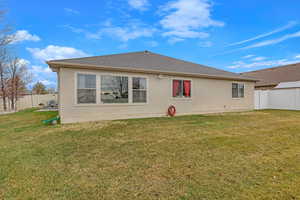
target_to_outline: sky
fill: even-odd
[[[49,1],[33,0],[8,0],[2,3],[8,12],[6,21],[14,28],[12,34],[15,39],[12,45],[15,53],[26,63],[33,75],[33,83],[39,81],[50,87],[56,87],[56,74],[49,69],[45,62],[47,60],[121,53],[147,50],[157,53],[237,73],[293,63],[300,62],[300,1],[292,0],[281,1],[273,0],[253,0],[249,1],[235,0],[103,0],[53,0]]]

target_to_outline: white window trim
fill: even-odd
[[[174,77],[176,78],[171,78],[171,99],[174,100],[181,100],[185,101],[183,100],[189,101],[193,99],[193,83],[192,79],[184,78],[180,77],[182,78],[178,78]],[[190,90],[191,94],[190,97],[173,97],[173,81],[176,80],[182,80],[182,81],[186,80],[191,82],[191,92]]]
[[[100,73],[99,76],[100,83],[99,84],[99,93],[100,91],[99,97],[100,101],[99,99],[99,105],[126,105],[131,104],[132,100],[131,102],[131,98],[130,85],[131,80],[130,76],[124,75],[114,74],[110,74]],[[101,100],[101,96],[102,92],[101,87],[101,76],[108,76],[123,77],[127,77],[128,79],[128,102],[126,103],[103,103]]]
[[[140,76],[131,76],[131,100],[132,104],[137,104],[139,105],[146,104],[149,102],[149,89],[148,78]],[[146,91],[146,102],[136,102],[134,103],[133,100],[133,90],[142,91]],[[146,89],[134,89],[132,88],[133,82],[133,78],[145,78],[146,80]]]
[[[83,107],[88,107],[93,106],[91,107],[98,106],[132,106],[145,105],[149,104],[149,93],[150,89],[149,82],[149,77],[144,75],[132,75],[119,73],[105,72],[92,72],[78,71],[74,73],[75,78],[74,79],[74,84],[75,88],[74,93],[74,106],[78,107],[85,106]],[[118,76],[128,77],[128,103],[105,103],[101,102],[101,75]],[[78,74],[96,75],[96,103],[78,103],[77,100],[77,91],[78,87],[77,84],[77,80]],[[133,91],[132,88],[132,79],[133,77],[138,78],[145,78],[146,80],[146,88],[147,94],[146,103],[140,102],[142,103],[133,103],[132,100]]]
[[[241,82],[232,82],[231,85],[231,95],[232,99],[236,100],[240,100],[244,99],[246,95],[245,96],[246,92],[245,94],[246,88],[246,87],[245,83]],[[232,84],[239,84],[237,85],[242,84],[244,85],[244,96],[242,97],[233,97],[232,92]]]
[[[74,100],[75,105],[84,106],[93,106],[98,104],[98,96],[97,98],[98,93],[97,78],[98,80],[97,75],[96,73],[86,72],[76,72],[75,75],[74,82],[75,80],[74,86],[75,84],[74,98],[75,96]],[[96,103],[78,103],[78,85],[77,81],[78,77],[79,74],[88,75],[96,75],[96,88],[92,88],[90,89],[95,89],[96,91]]]

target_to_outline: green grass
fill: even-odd
[[[35,110],[27,110],[14,114],[0,115],[0,199],[86,199],[90,200],[99,199],[131,200],[138,199],[213,200],[220,199],[270,199],[287,200],[300,198],[300,112],[294,111],[277,111],[271,110],[208,115],[198,115],[169,118],[157,118],[63,125],[49,126],[42,125],[41,121],[56,116],[56,112],[32,112]]]

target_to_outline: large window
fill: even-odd
[[[132,80],[132,86],[133,94],[132,99],[133,103],[146,103],[147,101],[147,83],[145,78],[135,77],[133,77]]]
[[[148,91],[147,79],[142,77],[137,77],[109,75],[103,75],[90,74],[78,73],[76,78],[77,82],[77,104],[97,104],[98,95],[100,100],[98,103],[109,104],[115,104],[119,103],[121,104],[132,103],[147,103]],[[99,76],[100,84],[96,81]],[[129,83],[131,84],[130,91],[129,90]],[[131,97],[129,100],[129,96]]]
[[[243,98],[244,96],[244,84],[236,83],[232,83],[232,98]]]
[[[191,81],[189,80],[173,80],[173,97],[175,97],[190,98],[191,96]]]
[[[101,102],[106,103],[128,103],[128,77],[118,76],[102,75],[101,78]]]
[[[82,74],[78,74],[77,77],[77,103],[80,104],[95,104],[96,102],[96,75]]]

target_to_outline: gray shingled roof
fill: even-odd
[[[293,64],[282,66],[270,68],[254,71],[247,72],[245,73],[241,73],[244,75],[253,77],[259,80],[256,84],[257,87],[268,86],[275,86],[281,82],[287,82],[300,81],[300,63],[295,63],[297,64]]]
[[[57,60],[52,60],[47,62],[51,68],[54,64],[55,66],[72,65],[89,66],[105,68],[111,69],[114,68],[126,70],[139,70],[153,72],[167,72],[179,74],[186,74],[201,75],[209,77],[219,78],[223,78],[237,80],[244,80],[255,81],[255,79],[235,73],[230,72],[190,62],[181,60],[158,54],[147,51],[140,51],[142,52],[137,52],[118,54],[99,56],[80,58]]]

